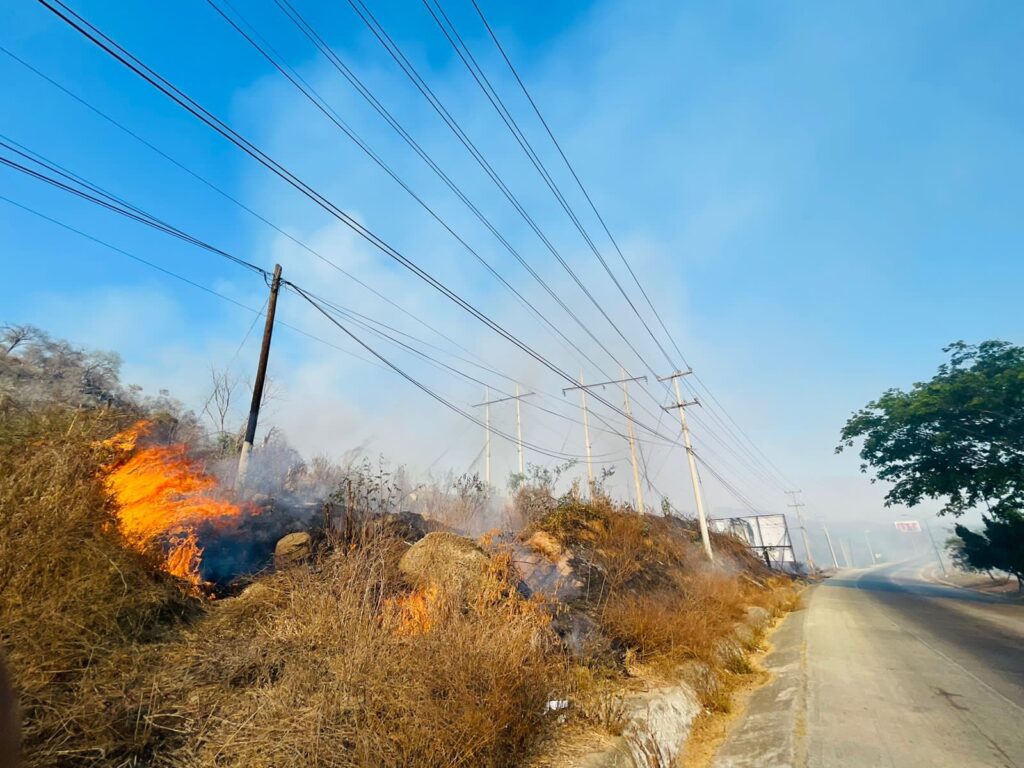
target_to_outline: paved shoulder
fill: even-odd
[[[716,766],[878,766],[905,768],[943,766],[1024,766],[1024,618],[1023,607],[920,581],[913,570],[891,567],[842,574],[810,591],[806,610],[776,634],[777,651],[767,660],[777,679],[753,696],[748,714],[734,729],[720,751]]]
[[[719,747],[711,768],[789,768],[802,762],[804,723],[806,703],[806,649],[804,638],[805,609],[787,615],[772,636],[773,650],[766,656],[763,665],[772,676],[770,682],[753,692],[748,701],[742,718],[734,724],[725,742]]]

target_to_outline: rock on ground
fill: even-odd
[[[277,542],[274,552],[274,565],[279,568],[298,563],[309,558],[312,554],[312,538],[308,532],[295,532],[286,535]]]
[[[469,538],[446,532],[431,532],[411,546],[399,561],[399,570],[414,586],[425,587],[432,584],[445,590],[465,594],[475,592],[483,586],[490,559],[486,552],[475,542]]]

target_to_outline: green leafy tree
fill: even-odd
[[[1019,589],[1024,590],[1024,513],[1009,513],[1003,517],[984,516],[984,529],[981,533],[973,531],[960,524],[955,525],[955,531],[959,540],[958,547],[962,560],[973,569],[989,571],[996,569],[1005,571],[1017,577]]]
[[[958,516],[971,509],[984,509],[985,533],[972,532],[962,526],[956,526],[969,562],[982,569],[999,568],[1019,576],[1024,533],[1024,348],[1003,341],[987,341],[975,346],[958,341],[943,350],[952,354],[930,381],[915,383],[908,392],[892,388],[851,416],[842,430],[838,453],[860,441],[861,470],[893,484],[886,496],[886,504],[918,505],[925,497],[944,501],[941,513]]]

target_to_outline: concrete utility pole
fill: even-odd
[[[281,279],[281,266],[276,263],[270,286],[265,325],[255,382],[253,388],[250,410],[245,434],[240,454],[235,483],[236,490],[243,486],[254,441],[259,411],[262,401],[277,302]]]
[[[667,376],[658,378],[659,381],[672,380],[676,401],[673,406],[663,407],[667,411],[677,409],[681,426],[698,516],[699,527],[704,550],[709,560],[714,560],[708,529],[707,521],[694,452],[692,448],[685,412],[686,407],[700,404],[697,397],[690,401],[684,401],[680,390],[679,379],[692,373],[692,368],[684,372],[677,371]]]
[[[868,530],[865,530],[865,540],[868,548],[869,556],[869,563],[871,566],[875,565],[876,558],[872,543],[871,544],[870,533]]]
[[[805,505],[797,501],[796,495],[803,492],[799,490],[787,491],[785,492],[793,497],[793,504],[787,506],[794,508],[798,519],[798,524],[801,532],[807,558],[808,565],[813,572],[816,568],[810,547],[809,540],[804,523],[802,514],[800,510]]]
[[[854,562],[852,558],[848,539],[840,542],[840,544],[844,559],[847,568],[854,568]]]
[[[518,457],[519,473],[524,474],[525,470],[520,407],[520,399],[536,394],[532,392],[520,394],[519,385],[516,383],[516,395],[494,399],[490,399],[489,387],[485,387],[485,400],[472,407],[485,407],[485,428],[486,432],[485,445],[485,482],[490,486],[491,472],[491,444],[490,405],[514,400],[516,404],[516,418]]]
[[[824,522],[822,522],[822,526],[826,539],[835,570],[839,570],[839,567],[836,555],[828,529]]]
[[[583,371],[581,370],[579,381],[580,385],[581,403],[586,457],[587,463],[588,488],[591,496],[593,497],[595,481],[593,469],[592,454],[592,448],[589,431],[589,417],[587,405],[586,388],[584,384]]]
[[[491,439],[490,416],[489,387],[485,387],[485,479],[485,483],[489,489],[491,482]]]
[[[622,387],[624,402],[624,409],[627,419],[627,427],[629,442],[638,513],[643,514],[645,509],[637,452],[636,442],[629,400],[628,389],[628,384],[625,378],[625,370],[620,368],[623,378],[621,383]]]
[[[518,382],[515,388],[515,410],[517,437],[518,471],[521,476],[525,474],[524,449],[522,435],[520,391]]]
[[[947,571],[939,549],[933,535],[927,519],[923,519],[924,526],[935,553],[937,559],[941,568],[943,575],[947,575]]]
[[[603,388],[607,385],[620,384],[623,390],[624,404],[624,409],[627,419],[627,430],[630,449],[638,513],[643,513],[645,508],[638,461],[636,444],[627,386],[629,382],[640,381],[647,382],[647,376],[633,377],[626,377],[625,370],[621,368],[623,379],[607,381],[587,385],[582,382],[576,386],[563,388],[563,396],[569,391],[578,389],[584,392],[590,388],[599,387]],[[584,418],[584,432],[587,445],[588,467],[588,477],[593,488],[593,474],[590,465],[590,452],[589,429],[586,417],[586,402],[584,394],[583,400]]]

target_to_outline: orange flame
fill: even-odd
[[[434,583],[426,587],[419,587],[406,596],[385,600],[385,610],[397,618],[397,634],[405,636],[411,636],[423,634],[429,631],[433,625],[435,610],[441,595],[440,589]]]
[[[165,540],[169,546],[163,566],[169,573],[187,580],[197,589],[203,584],[199,571],[203,550],[197,539],[196,528],[203,521],[236,519],[243,513],[237,504],[208,495],[217,486],[217,480],[205,472],[198,462],[188,456],[186,445],[173,445],[138,447],[139,438],[148,434],[152,424],[142,421],[106,441],[104,445],[118,452],[120,457],[104,468],[106,488],[116,502],[119,528],[131,547],[144,551],[156,540]]]

